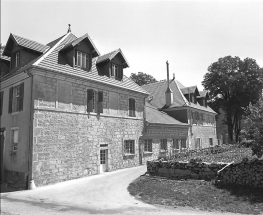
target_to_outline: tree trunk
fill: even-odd
[[[231,142],[233,141],[233,127],[231,113],[227,113],[227,120],[228,132],[228,136]]]

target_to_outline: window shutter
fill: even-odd
[[[134,117],[135,117],[135,99],[131,98],[129,98],[129,116]]]
[[[1,92],[0,93],[0,117],[2,115],[3,105],[3,97],[4,91],[3,91]]]
[[[74,49],[74,54],[75,58],[73,60],[73,66],[75,67],[77,64],[77,51],[78,50]]]
[[[118,76],[119,80],[121,80],[123,79],[123,66],[119,66],[119,78]]]
[[[104,92],[100,91],[98,93],[98,113],[103,113],[103,93]]]
[[[9,106],[8,113],[12,113],[12,108],[13,94],[13,88],[12,86],[9,90]]]
[[[23,105],[24,91],[24,83],[22,83],[21,82],[20,87],[19,91],[20,89],[19,94],[20,92],[19,97],[19,111],[22,111],[23,109]]]
[[[87,112],[92,112],[93,110],[93,90],[92,89],[88,89],[87,92]]]

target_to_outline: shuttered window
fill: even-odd
[[[152,139],[147,139],[149,140],[144,140],[144,151],[147,152],[152,152]]]
[[[94,103],[93,96],[93,90],[92,89],[88,89],[87,92],[87,112],[93,112],[93,101]]]
[[[111,74],[110,72],[111,77],[113,77],[117,80],[122,80],[123,76],[123,69],[121,65],[119,65],[112,63],[111,66]]]
[[[90,70],[91,66],[91,56],[89,54],[81,52],[81,51],[76,50],[75,57],[75,66],[79,67],[86,70]]]
[[[87,89],[87,112],[92,112],[103,113],[103,91],[97,91],[99,92],[92,90],[94,89]]]
[[[104,92],[100,91],[98,93],[98,113],[103,113],[103,93]]]
[[[131,98],[129,98],[129,116],[131,117],[135,117],[135,99]]]
[[[13,87],[12,86],[9,90],[9,105],[8,112],[11,113],[21,111],[23,110],[23,106],[24,92],[24,83],[21,83],[20,85]]]

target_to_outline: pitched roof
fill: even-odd
[[[4,50],[3,55],[5,55],[9,57],[11,56],[11,49],[10,51],[12,44],[11,46],[12,41],[17,45],[33,50],[38,52],[43,53],[49,49],[50,47],[46,45],[42,44],[32,40],[24,38],[20,36],[15,35],[11,33],[9,37],[8,41]]]
[[[188,87],[180,88],[180,89],[184,95],[187,94],[196,93],[197,97],[198,96],[200,95],[198,90],[197,86],[190,86],[192,87]]]
[[[126,59],[124,55],[121,50],[122,49],[118,49],[116,50],[111,52],[107,54],[105,54],[101,56],[99,56],[97,60],[97,64],[98,64],[107,60],[111,60],[118,54],[120,54],[124,60],[125,61],[124,68],[129,67],[128,61]]]
[[[91,44],[94,49],[95,53],[95,56],[99,56],[100,54],[96,47],[87,33],[81,37],[75,39],[66,44],[64,44],[64,47],[59,51],[67,50],[65,49],[71,48],[75,46],[81,42],[82,41],[86,39],[88,39],[88,40]]]
[[[149,92],[150,96],[149,99],[149,103],[154,106],[160,109],[165,108],[166,108],[165,103],[166,103],[165,98],[165,92],[167,88],[167,81],[165,80],[163,81],[149,84],[141,86],[145,89],[145,90]],[[177,83],[177,81],[170,81],[170,87],[173,92],[173,102],[169,108],[188,107],[190,107],[196,109],[213,113],[215,113],[208,105],[207,107],[201,106],[197,101],[197,104],[191,103],[189,103],[183,94]]]
[[[199,91],[200,96],[196,97],[199,98],[208,97],[209,95],[208,96],[208,91]]]
[[[158,109],[147,102],[145,104],[146,121],[150,123],[157,124],[177,125],[182,126],[190,126],[186,123],[183,123],[177,120],[170,116],[166,113],[162,111],[159,111]]]
[[[35,66],[47,69],[52,71],[74,76],[77,77],[87,79],[93,81],[99,82],[104,84],[122,88],[125,89],[130,90],[148,95],[148,92],[124,75],[122,81],[116,80],[108,77],[104,75],[99,75],[97,70],[96,63],[98,57],[92,58],[92,66],[90,71],[88,72],[80,68],[70,66],[65,55],[59,54],[60,50],[67,44],[72,44],[76,40],[76,36],[71,33],[68,33],[62,38],[49,50],[38,59],[31,63]]]

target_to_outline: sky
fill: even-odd
[[[158,80],[166,79],[166,61],[169,61],[170,78],[174,72],[176,78],[186,87],[197,85],[199,90],[203,89],[201,83],[209,66],[220,58],[230,55],[244,59],[248,57],[256,60],[260,67],[263,67],[263,0],[235,1],[214,0],[156,1],[114,1],[62,0],[58,1],[44,0],[27,1],[23,0],[1,0],[1,43],[5,45],[11,32],[12,33],[45,44],[67,33],[69,23],[73,34],[79,37],[88,33],[100,53],[104,54],[120,48],[129,63],[130,67],[124,70],[124,74],[128,76],[132,73],[143,72],[151,75]]]

